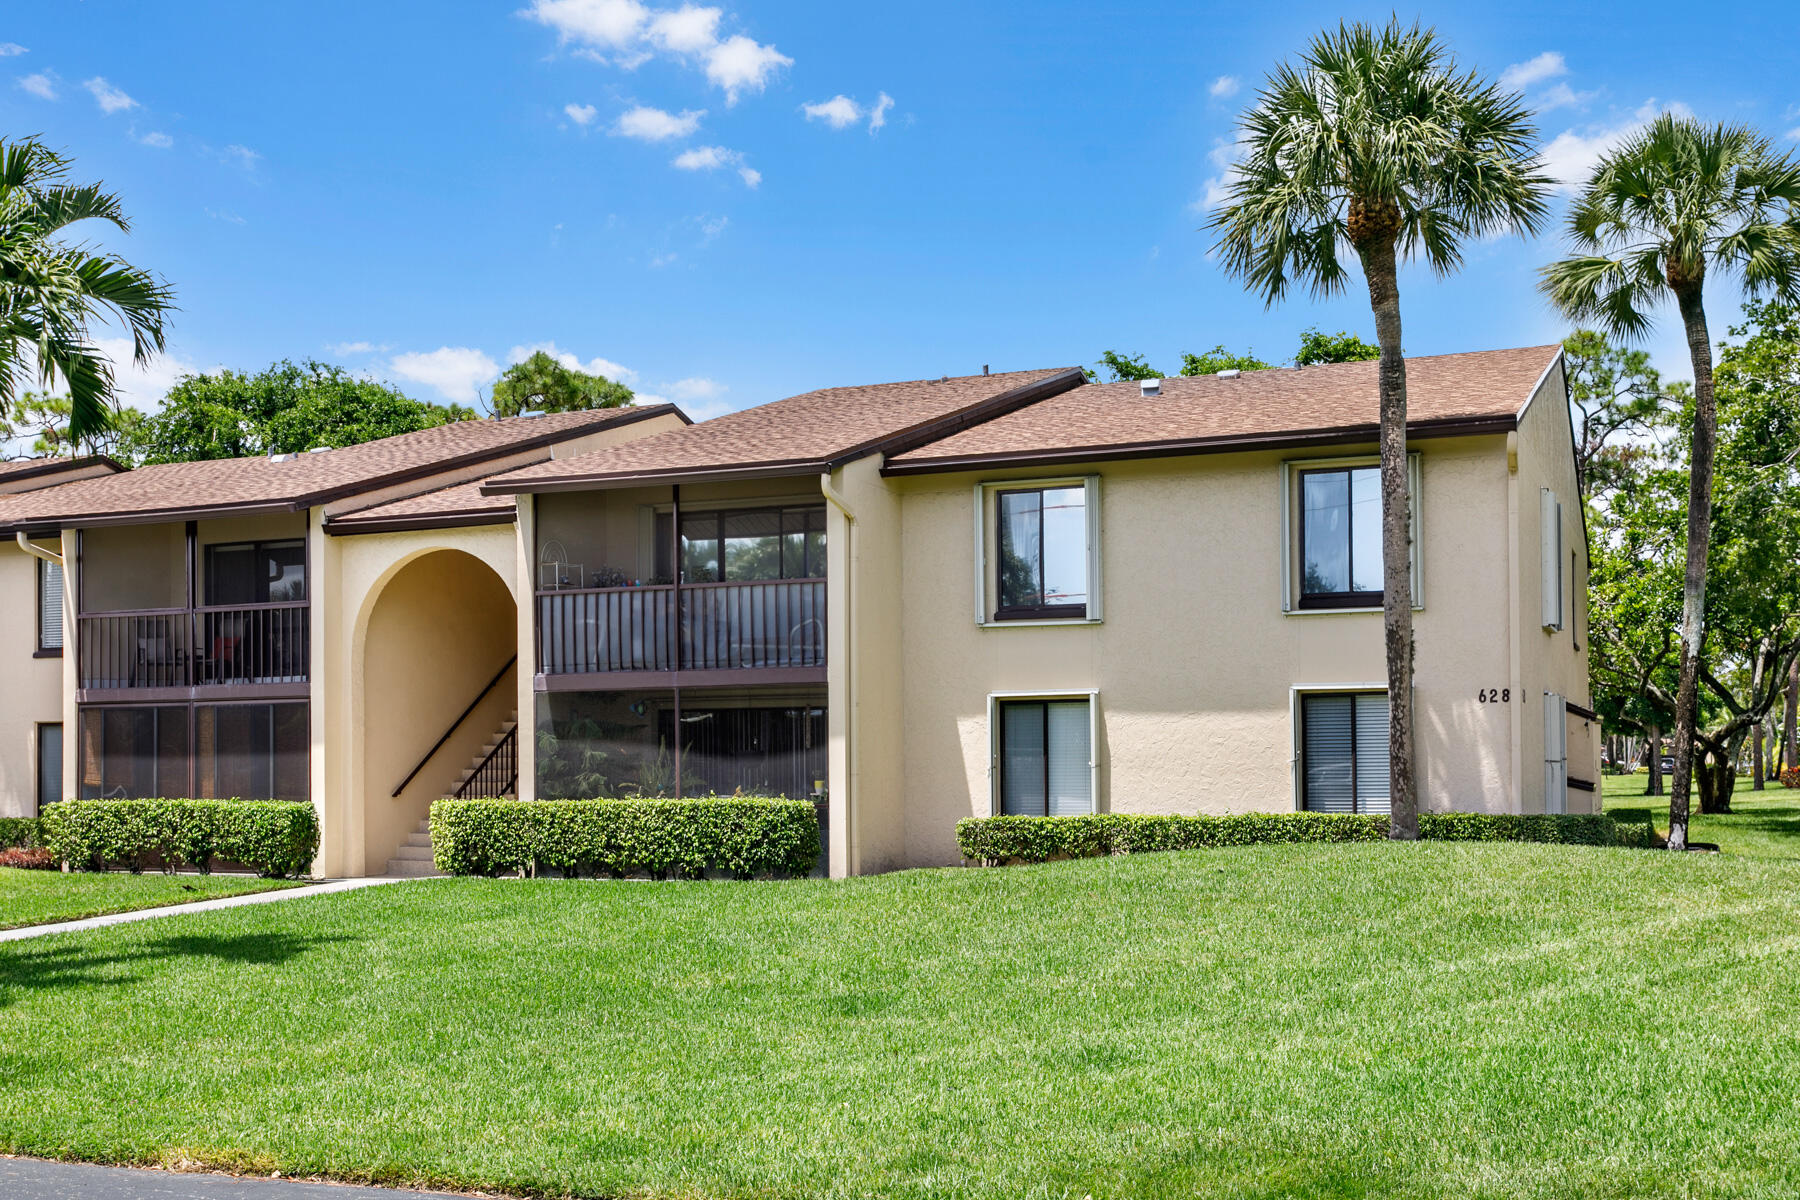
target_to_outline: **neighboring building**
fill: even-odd
[[[209,465],[224,493],[196,500],[206,469],[162,483],[144,471],[0,499],[0,528],[55,532],[75,570],[66,621],[81,628],[81,655],[65,664],[64,721],[82,728],[64,752],[70,794],[152,790],[311,796],[323,816],[322,874],[381,873],[391,857],[428,854],[416,826],[431,798],[455,792],[555,796],[777,792],[820,801],[834,876],[956,861],[955,821],[992,812],[1386,811],[1386,714],[1375,454],[1376,364],[1359,363],[1098,386],[1071,368],[826,389],[691,425],[673,410],[638,410],[554,444],[397,483],[393,472],[347,471],[337,495],[291,486],[253,530],[215,508],[277,465]],[[1597,753],[1583,650],[1587,556],[1559,347],[1410,359],[1418,768],[1426,808],[1516,812],[1597,810]],[[295,546],[304,547],[301,617],[289,607]],[[30,807],[9,781],[6,804]]]

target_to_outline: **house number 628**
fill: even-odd
[[[1510,703],[1510,688],[1502,688],[1500,689],[1481,689],[1478,693],[1478,703]]]

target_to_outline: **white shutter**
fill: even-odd
[[[1093,812],[1090,704],[1085,700],[1048,703],[1047,709],[1048,759],[1047,765],[1048,811],[1050,816],[1085,815]]]
[[[1550,814],[1567,812],[1567,735],[1566,702],[1563,696],[1553,692],[1544,692],[1545,774],[1545,811]]]
[[[63,618],[63,573],[61,565],[39,559],[38,564],[38,599],[39,649],[61,649],[64,643]]]
[[[1390,711],[1387,694],[1383,693],[1359,693],[1354,696],[1355,727],[1354,734],[1356,812],[1387,814],[1390,810]]]
[[[1563,599],[1562,513],[1560,504],[1552,490],[1540,488],[1540,531],[1542,598],[1542,624],[1544,628],[1561,630],[1564,626]]]

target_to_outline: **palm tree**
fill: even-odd
[[[118,198],[98,185],[69,183],[70,161],[34,138],[0,143],[0,418],[13,407],[23,387],[66,387],[71,406],[69,436],[79,442],[108,428],[115,391],[111,364],[96,346],[89,325],[97,319],[112,319],[131,331],[135,363],[143,365],[164,348],[163,318],[172,310],[172,291],[163,281],[113,255],[63,241],[58,235],[78,221],[97,218],[126,233],[130,229]]]
[[[1392,22],[1380,29],[1348,22],[1315,38],[1296,64],[1280,64],[1240,120],[1240,154],[1226,200],[1212,219],[1225,266],[1273,306],[1295,281],[1304,282],[1317,297],[1340,293],[1350,276],[1341,254],[1353,251],[1366,281],[1378,334],[1385,641],[1390,712],[1391,829],[1394,839],[1418,837],[1412,718],[1413,663],[1406,422],[1407,397],[1397,273],[1397,262],[1421,256],[1440,277],[1461,265],[1463,241],[1506,232],[1534,233],[1546,217],[1549,180],[1539,171],[1535,129],[1520,97],[1458,67],[1435,31]]]
[[[1685,849],[1695,742],[1698,656],[1701,649],[1717,420],[1710,341],[1702,296],[1708,273],[1738,277],[1747,293],[1800,302],[1800,164],[1776,152],[1768,139],[1741,125],[1707,126],[1692,118],[1666,114],[1601,158],[1571,210],[1567,229],[1575,253],[1542,269],[1541,289],[1563,313],[1623,337],[1640,337],[1650,328],[1649,308],[1672,296],[1683,322],[1694,376],[1686,551],[1669,836],[1670,849]]]

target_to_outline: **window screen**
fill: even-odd
[[[1001,810],[1008,815],[1055,816],[1088,814],[1093,811],[1090,701],[1084,700],[1009,701],[999,705],[1000,729]]]
[[[1309,811],[1351,813],[1385,813],[1389,811],[1389,712],[1386,694],[1372,693],[1308,694],[1302,697],[1302,762],[1304,807]]]
[[[60,650],[64,643],[63,618],[63,568],[58,564],[39,559],[37,563],[38,569],[38,650]]]
[[[47,806],[63,799],[63,726],[59,723],[42,723],[36,727],[36,788],[38,813],[42,813]]]

